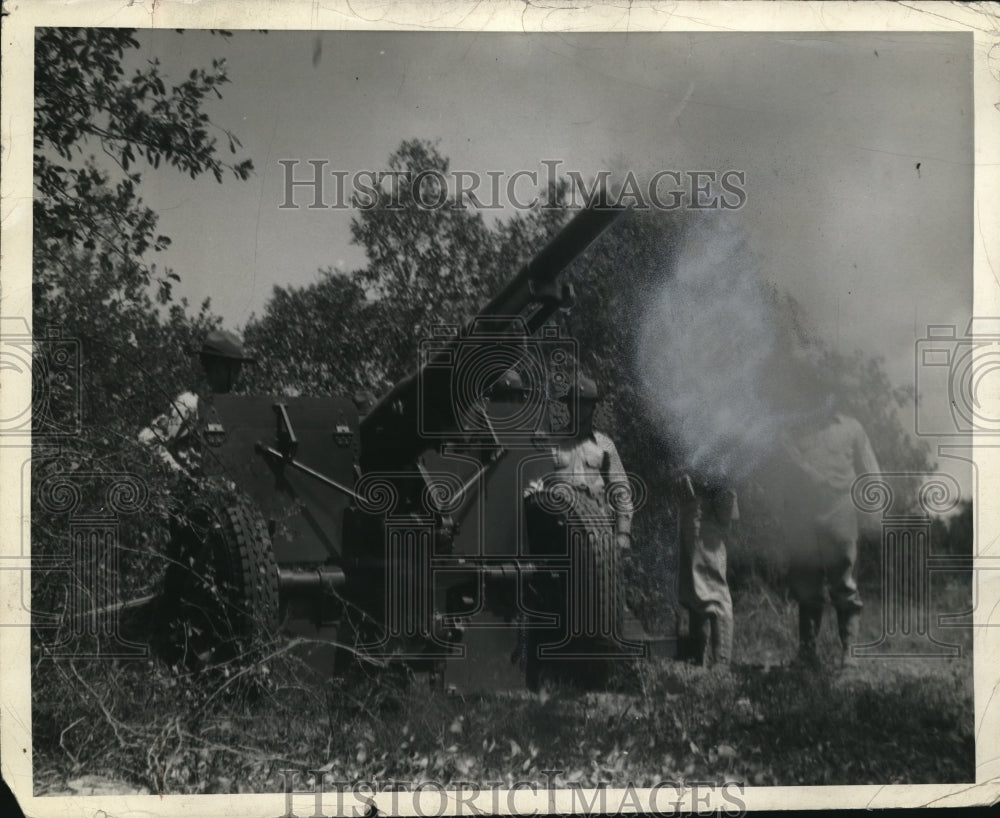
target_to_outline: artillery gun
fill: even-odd
[[[552,446],[573,430],[557,428],[550,413],[554,379],[572,377],[573,345],[549,320],[572,301],[572,290],[559,276],[622,212],[614,208],[581,210],[465,327],[441,327],[420,344],[417,369],[362,415],[354,401],[345,397],[216,396],[203,429],[205,474],[230,481],[241,500],[202,499],[193,518],[197,521],[167,576],[167,597],[202,614],[201,633],[242,644],[280,632],[302,636],[310,663],[331,673],[347,652],[379,662],[399,662],[466,689],[523,685],[525,628],[538,628],[552,638],[540,640],[552,663],[594,662],[577,637],[598,637],[600,658],[636,657],[672,646],[646,635],[623,607],[612,548],[593,548],[603,535],[594,520],[573,521],[558,508],[534,523],[523,497],[552,469]],[[212,598],[192,592],[209,574]]]

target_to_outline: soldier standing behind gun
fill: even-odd
[[[685,471],[678,480],[680,545],[679,584],[679,601],[689,613],[690,621],[689,635],[694,660],[698,665],[729,665],[732,652],[734,618],[731,595],[727,582],[727,557],[725,540],[734,520],[738,519],[736,493],[716,481],[705,481]]]
[[[879,465],[866,434],[858,421],[837,411],[832,394],[821,409],[807,414],[790,433],[783,435],[782,446],[787,463],[786,512],[794,549],[789,575],[790,592],[799,605],[799,661],[807,666],[818,667],[817,640],[823,616],[825,583],[829,585],[831,600],[836,611],[844,667],[856,664],[850,649],[857,640],[862,603],[854,575],[858,535],[858,513],[851,496],[851,486],[859,474],[880,472]]]
[[[253,362],[253,358],[248,356],[240,339],[232,333],[220,329],[207,333],[200,350],[200,360],[204,373],[205,383],[195,391],[185,391],[174,399],[170,409],[140,432],[139,441],[147,445],[155,446],[158,453],[171,469],[191,478],[200,477],[202,453],[199,425],[204,423],[210,427],[212,410],[211,401],[213,394],[228,394],[235,386],[243,363]]]
[[[566,396],[574,436],[552,449],[552,470],[546,477],[528,487],[524,497],[527,506],[529,546],[532,554],[566,554],[567,525],[585,535],[584,549],[577,556],[588,564],[586,568],[578,565],[576,570],[595,571],[594,584],[585,590],[587,611],[561,609],[571,621],[577,616],[607,624],[612,628],[620,627],[623,598],[619,584],[618,553],[631,549],[631,526],[633,510],[630,485],[616,447],[611,438],[593,428],[593,417],[599,395],[596,383],[581,374]],[[525,670],[528,689],[537,690],[540,684],[541,660],[537,653],[540,643],[553,639],[553,634],[530,629],[521,636],[520,648],[525,651]],[[610,663],[596,655],[583,663],[577,658],[572,675],[573,679],[588,686],[604,686],[611,671]],[[617,636],[610,631],[576,640],[576,650],[584,657],[595,650],[605,653],[609,645],[599,644]],[[542,580],[534,586],[532,608],[550,609],[560,594]],[[547,493],[555,497],[554,506],[566,507],[564,520],[560,523],[545,511]]]
[[[158,454],[181,479],[175,487],[171,502],[174,508],[170,513],[170,541],[167,554],[168,562],[164,583],[166,597],[172,605],[177,602],[184,580],[184,570],[202,539],[208,522],[191,512],[195,499],[208,488],[203,479],[204,436],[222,429],[216,418],[212,400],[215,394],[228,394],[235,386],[243,363],[252,362],[239,338],[228,331],[216,330],[207,333],[200,350],[200,360],[204,373],[204,382],[194,391],[186,391],[174,399],[169,410],[157,418],[139,434],[140,442],[155,448]],[[235,487],[228,481],[217,481],[217,486],[230,490]]]
[[[550,476],[555,482],[568,484],[614,518],[615,544],[623,551],[631,548],[632,506],[630,500],[631,491],[621,459],[614,443],[609,436],[593,429],[593,417],[600,396],[595,381],[581,374],[567,396],[571,425],[575,426],[576,436],[553,451],[554,465]],[[619,502],[609,503],[610,489],[617,484],[623,484]]]

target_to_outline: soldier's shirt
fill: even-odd
[[[616,519],[616,527],[619,532],[629,533],[632,511],[629,485],[626,473],[614,442],[606,435],[600,432],[594,432],[585,438],[565,443],[552,450],[553,462],[552,478],[567,483],[575,488],[584,490],[594,497],[607,497],[609,487],[615,484],[623,484],[623,489],[612,504]]]
[[[851,488],[857,476],[866,473],[876,473],[881,470],[869,440],[858,420],[835,412],[824,424],[783,438],[783,446],[794,468],[789,477],[798,484],[792,493],[804,506],[800,511],[829,528],[833,534],[840,533],[846,538],[856,535],[857,515],[851,497]]]
[[[203,400],[196,392],[188,391],[177,396],[172,402],[168,411],[154,419],[149,426],[141,431],[139,435],[140,442],[156,446],[160,455],[171,468],[193,475],[200,472],[202,464],[202,451],[199,425]]]

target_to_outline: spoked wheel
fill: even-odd
[[[164,588],[168,639],[185,664],[199,666],[228,661],[252,660],[275,637],[279,619],[279,581],[270,538],[263,518],[248,501],[240,499],[219,508],[198,504],[174,532],[172,560],[165,575]]]

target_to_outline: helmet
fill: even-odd
[[[491,391],[492,395],[501,395],[518,394],[523,393],[524,389],[523,381],[520,374],[515,369],[510,369],[505,372],[494,384]]]
[[[200,355],[226,359],[235,361],[252,363],[255,359],[247,354],[242,342],[235,334],[224,330],[215,330],[207,333],[200,350]]]
[[[368,414],[375,405],[376,399],[372,391],[368,390],[360,390],[355,392],[352,399],[360,415]]]
[[[595,402],[599,400],[600,396],[596,382],[592,379],[584,375],[579,374],[567,393],[566,398],[567,401],[573,400]]]

